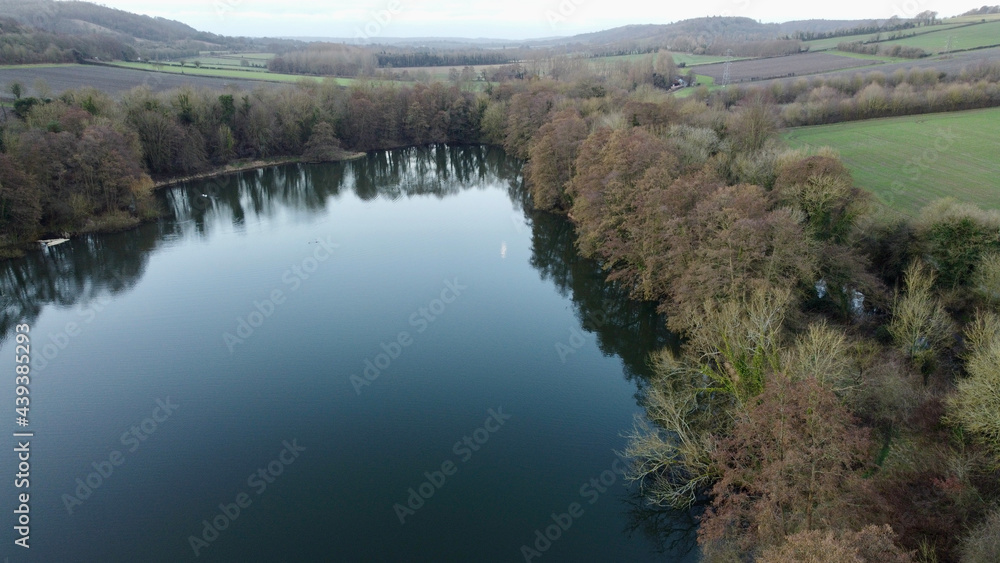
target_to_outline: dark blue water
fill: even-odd
[[[652,306],[628,301],[618,288],[605,282],[598,266],[576,256],[572,227],[562,219],[528,210],[517,162],[492,149],[441,147],[374,154],[352,163],[309,166],[289,165],[173,188],[161,194],[167,218],[127,233],[86,237],[0,265],[3,300],[0,405],[7,436],[0,464],[6,474],[0,505],[5,509],[4,556],[21,561],[692,561],[694,522],[685,514],[649,510],[618,472],[624,467],[618,457],[636,415],[649,352],[670,342]],[[31,362],[29,427],[15,426],[15,326],[30,325]],[[30,488],[14,488],[18,460],[12,431],[30,431]],[[30,493],[30,550],[14,545],[17,493]]]

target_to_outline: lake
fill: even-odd
[[[621,452],[637,415],[650,351],[676,344],[652,304],[629,301],[595,263],[577,256],[572,226],[563,218],[530,210],[518,162],[491,148],[440,146],[375,153],[348,163],[280,166],[177,186],[160,192],[165,218],[124,233],[87,236],[0,265],[3,304],[1,360],[6,373],[0,396],[9,418],[3,506],[11,561],[694,561],[696,521],[689,514],[645,507],[637,487],[623,480]],[[15,425],[15,352],[18,323],[30,326],[30,411],[26,428]],[[30,551],[14,545],[18,493],[30,493]],[[30,488],[14,488],[18,446],[30,450]]]

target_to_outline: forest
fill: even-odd
[[[0,64],[19,64],[76,62],[84,58],[125,59],[134,59],[138,54],[134,48],[111,36],[95,34],[88,36],[70,36],[33,29],[25,28],[12,19],[0,17]]]
[[[631,477],[641,484],[651,505],[702,509],[699,543],[706,561],[992,561],[1000,540],[1000,214],[950,200],[935,201],[913,220],[888,211],[855,182],[835,152],[790,150],[775,134],[786,125],[995,105],[1000,67],[988,64],[951,77],[928,71],[803,81],[676,98],[655,83],[677,71],[669,57],[652,57],[599,69],[574,63],[553,77],[509,76],[476,92],[451,84],[360,83],[351,87],[315,82],[245,91],[135,89],[117,99],[88,88],[25,104],[0,129],[0,232],[6,245],[44,234],[122,229],[157,216],[153,183],[253,159],[333,160],[352,152],[441,143],[496,145],[525,162],[524,178],[536,210],[566,215],[575,226],[577,251],[600,262],[609,277],[636,300],[655,303],[684,344],[651,357],[655,376],[642,386],[645,421],[637,422],[626,453],[633,461]]]

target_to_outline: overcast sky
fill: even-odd
[[[790,2],[786,0],[575,0],[362,0],[351,1],[331,0],[294,1],[256,0],[169,0],[161,3],[144,0],[103,0],[103,5],[132,12],[178,20],[201,30],[228,35],[260,36],[395,37],[447,36],[522,39],[576,34],[630,24],[665,23],[696,17],[716,15],[744,16],[765,22],[777,22],[802,19],[886,19],[894,15],[910,17],[925,10],[939,11],[941,16],[950,16],[979,6],[983,0],[970,0],[968,4],[951,0],[838,0]]]

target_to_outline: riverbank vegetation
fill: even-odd
[[[678,507],[705,506],[699,540],[707,561],[975,561],[995,543],[1000,459],[1000,284],[1000,214],[952,200],[934,202],[912,219],[886,212],[830,149],[788,149],[777,136],[788,110],[775,102],[835,89],[827,82],[789,98],[757,89],[678,99],[656,85],[661,72],[674,72],[670,58],[622,62],[605,74],[568,73],[560,80],[515,74],[476,93],[452,84],[415,85],[306,83],[250,92],[183,89],[160,93],[138,88],[116,100],[94,90],[70,91],[53,100],[38,100],[0,130],[0,227],[8,241],[60,230],[86,230],[101,221],[136,221],[155,213],[151,192],[154,180],[195,174],[242,159],[288,157],[328,160],[356,151],[438,143],[489,143],[527,162],[523,176],[537,209],[567,215],[576,227],[578,252],[599,261],[612,279],[638,300],[655,302],[684,341],[678,352],[664,351],[653,357],[654,377],[642,386],[647,416],[636,427],[626,451],[634,461],[632,474],[654,504]],[[911,73],[891,85],[930,100],[944,84],[940,76]],[[996,88],[995,70],[970,69],[968,88]],[[861,78],[850,95],[885,85]]]
[[[685,341],[679,353],[664,351],[654,358],[654,377],[645,390],[646,417],[637,424],[626,452],[635,462],[633,475],[654,503],[676,507],[706,504],[699,538],[706,560],[833,561],[979,561],[996,534],[982,523],[996,512],[1000,420],[996,380],[996,254],[1000,249],[1000,215],[952,200],[935,201],[911,221],[888,212],[857,184],[833,151],[788,149],[774,140],[781,116],[766,95],[744,96],[731,105],[719,101],[697,104],[657,98],[655,91],[638,88],[619,106],[558,94],[536,85],[511,97],[500,141],[512,152],[528,156],[526,178],[536,205],[568,215],[577,227],[579,251],[598,260],[635,298],[656,301]],[[524,135],[527,108],[551,108],[532,134]]]

